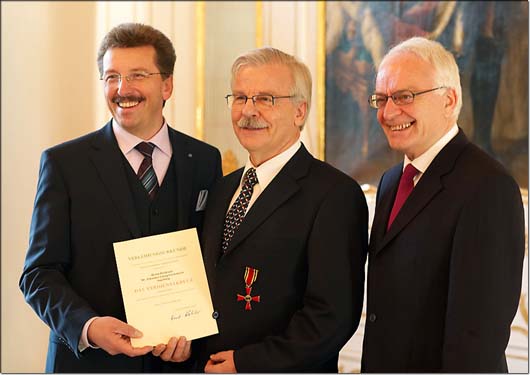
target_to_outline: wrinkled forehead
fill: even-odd
[[[243,90],[253,94],[266,93],[271,93],[276,94],[281,91],[290,89],[293,83],[293,79],[290,71],[287,66],[278,64],[269,64],[265,65],[245,65],[241,66],[235,75],[232,87],[235,90]]]
[[[416,55],[412,53],[396,53],[385,58],[380,65],[376,79],[376,92],[393,92],[406,89],[413,90],[428,88],[435,83],[435,72],[431,64]]]

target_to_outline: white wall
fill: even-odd
[[[40,155],[42,149],[92,130],[94,126],[93,113],[93,86],[98,83],[95,69],[95,54],[92,48],[79,48],[84,45],[92,46],[94,37],[94,3],[85,2],[73,5],[69,3],[48,3],[2,2],[2,79],[1,150],[2,192],[1,196],[2,302],[2,336],[1,340],[2,372],[42,372],[44,368],[48,329],[37,317],[25,302],[18,286],[28,242],[29,225],[36,188]]]
[[[237,167],[243,166],[249,155],[239,143],[232,130],[231,113],[226,104],[225,95],[231,92],[230,83],[232,63],[240,54],[255,47],[255,6],[253,2],[214,1],[205,3],[205,35],[214,37],[206,37],[204,48],[205,52],[205,103],[204,140],[209,143],[219,148],[222,155],[226,157],[226,151],[232,152],[236,160]]]

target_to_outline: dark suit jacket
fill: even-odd
[[[78,344],[82,329],[87,320],[95,316],[111,316],[126,321],[112,243],[141,237],[134,206],[132,194],[127,181],[125,162],[109,123],[100,130],[44,151],[42,155],[38,185],[30,233],[30,241],[20,285],[26,300],[51,330],[46,370],[50,372],[138,372],[142,371],[142,358],[131,358],[121,355],[111,356],[102,350],[87,349],[80,354]],[[178,226],[175,230],[201,226],[204,212],[195,212],[199,190],[209,189],[221,175],[220,155],[217,149],[169,128],[176,173],[178,205]]]
[[[387,233],[386,226],[401,175],[402,165],[396,166],[383,175],[378,190],[375,216],[370,237],[367,300],[367,320],[363,345],[362,372],[506,372],[505,349],[509,339],[511,323],[517,310],[520,292],[524,251],[524,215],[519,186],[502,166],[468,140],[461,130],[437,155],[408,198]]]
[[[367,206],[363,192],[354,180],[329,165],[314,159],[303,145],[266,188],[252,206],[231,241],[226,253],[221,256],[223,224],[230,201],[240,182],[243,169],[238,170],[221,180],[212,193],[206,215],[202,240],[203,255],[219,329],[219,334],[208,337],[193,349],[199,358],[197,371],[202,371],[210,354],[225,350],[235,349],[234,360],[238,372],[337,371],[338,352],[357,329],[363,304],[364,269],[367,246]],[[245,310],[245,302],[237,300],[236,294],[245,295],[244,273],[247,266],[259,270],[258,277],[252,287],[252,295],[260,297],[260,302],[251,302],[252,310]]]

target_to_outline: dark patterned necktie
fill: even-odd
[[[245,216],[246,211],[253,192],[254,185],[258,183],[258,181],[255,168],[249,168],[245,174],[241,191],[234,203],[228,212],[224,223],[222,249],[223,253],[225,252],[231,239]]]
[[[399,184],[398,189],[392,210],[389,218],[387,228],[387,232],[390,228],[392,223],[403,205],[414,188],[414,184],[413,179],[419,171],[411,164],[408,164],[405,168],[401,177]]]
[[[141,142],[135,148],[145,156],[139,168],[137,175],[148,194],[151,201],[155,196],[158,189],[158,182],[153,166],[152,159],[152,155],[155,145],[151,143]]]

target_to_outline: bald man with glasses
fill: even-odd
[[[458,68],[452,55],[437,42],[417,37],[403,42],[389,51],[380,64],[377,75],[375,93],[369,97],[369,104],[377,110],[378,120],[391,148],[404,153],[403,162],[384,173],[378,187],[375,215],[370,238],[367,283],[367,314],[362,357],[362,372],[392,373],[405,372],[476,372],[507,372],[505,351],[510,335],[510,325],[518,308],[525,245],[524,214],[519,187],[503,166],[469,141],[456,123],[463,100]]]

